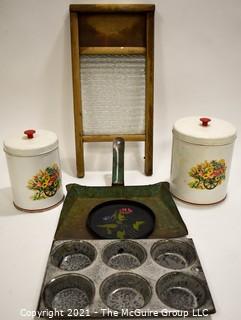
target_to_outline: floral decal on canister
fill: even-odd
[[[55,163],[51,166],[49,166],[43,170],[39,170],[39,172],[28,181],[27,188],[34,191],[34,193],[31,197],[32,200],[39,200],[54,196],[59,188],[60,188],[61,183],[60,170],[57,164]]]
[[[189,170],[189,174],[193,179],[188,184],[190,188],[192,188],[204,190],[211,190],[215,188],[222,183],[225,179],[226,167],[227,169],[226,164],[224,159],[220,159],[222,160],[217,160],[207,161],[207,160],[192,167],[190,171]]]

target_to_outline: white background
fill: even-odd
[[[126,143],[126,164],[125,185],[148,184],[169,179],[172,125],[178,118],[193,115],[200,115],[225,119],[231,122],[239,129],[241,122],[241,0],[172,0],[146,1],[116,1],[116,3],[156,3],[155,24],[155,101],[154,124],[154,173],[152,177],[146,177],[143,173],[143,145],[136,143]],[[70,2],[63,0],[0,0],[0,112],[1,117],[0,134],[1,140],[10,135],[28,128],[39,128],[53,130],[59,136],[64,183],[75,182],[87,185],[110,185],[112,156],[111,151],[111,144],[88,144],[85,148],[86,175],[84,179],[75,179],[75,159],[70,48],[69,14],[68,7]],[[51,244],[57,224],[61,207],[45,213],[35,214],[26,214],[18,212],[12,205],[11,192],[4,153],[0,151],[1,178],[0,187],[0,318],[6,320],[25,319],[19,315],[21,308],[35,311]],[[176,202],[189,231],[189,236],[193,238],[203,266],[217,310],[216,314],[210,317],[214,320],[235,320],[241,318],[240,300],[241,280],[241,220],[240,203],[241,187],[240,162],[241,156],[239,138],[236,142],[227,199],[218,205],[204,206],[195,206]],[[85,1],[84,3],[101,3],[102,1]],[[81,3],[81,1],[71,1],[71,3]]]

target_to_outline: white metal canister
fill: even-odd
[[[23,211],[34,212],[43,211],[54,207],[61,203],[64,197],[62,188],[60,164],[58,149],[58,140],[56,134],[52,132],[44,130],[26,130],[23,135],[6,139],[4,142],[4,150],[6,154],[13,196],[13,200],[15,207]]]
[[[233,146],[236,135],[236,130],[234,126],[228,122],[220,119],[212,118],[187,117],[180,119],[174,124],[173,131],[172,161],[171,168],[171,180],[170,189],[173,195],[182,200],[196,204],[209,204],[218,202],[222,200],[226,197],[228,180],[232,156]]]

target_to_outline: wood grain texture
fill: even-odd
[[[95,5],[87,4],[79,5],[81,4],[71,4],[70,7],[70,12],[113,12],[111,13],[120,12],[132,12],[130,13],[137,12],[151,12],[155,10],[155,5],[151,4],[99,4]]]
[[[147,29],[146,38],[147,47],[146,56],[146,107],[145,128],[146,141],[145,146],[145,174],[149,176],[153,174],[153,107],[154,85],[154,13],[147,13],[147,26],[146,31]]]
[[[146,39],[145,35],[146,31],[146,14],[142,13],[120,13],[118,12],[114,14],[106,13],[87,13],[79,14],[79,43],[80,47],[89,47],[93,46],[108,47],[141,47],[145,46]]]
[[[108,54],[113,55],[144,55],[146,52],[146,48],[144,47],[80,47],[80,54],[93,55],[104,55]]]
[[[72,65],[72,70],[73,92],[74,110],[75,132],[76,157],[77,175],[79,177],[84,177],[84,162],[83,141],[82,137],[83,131],[82,118],[81,95],[80,72],[80,63],[79,50],[78,21],[78,17],[77,13],[71,12],[70,16],[71,38],[71,43]]]
[[[136,135],[132,134],[128,135],[118,134],[116,135],[84,135],[83,137],[83,141],[86,142],[111,142],[115,139],[119,137],[123,138],[126,141],[145,141],[145,135]]]

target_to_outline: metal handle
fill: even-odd
[[[125,142],[123,138],[117,137],[119,138],[114,139],[113,144],[113,155],[112,174],[112,186],[124,186],[124,156]]]

